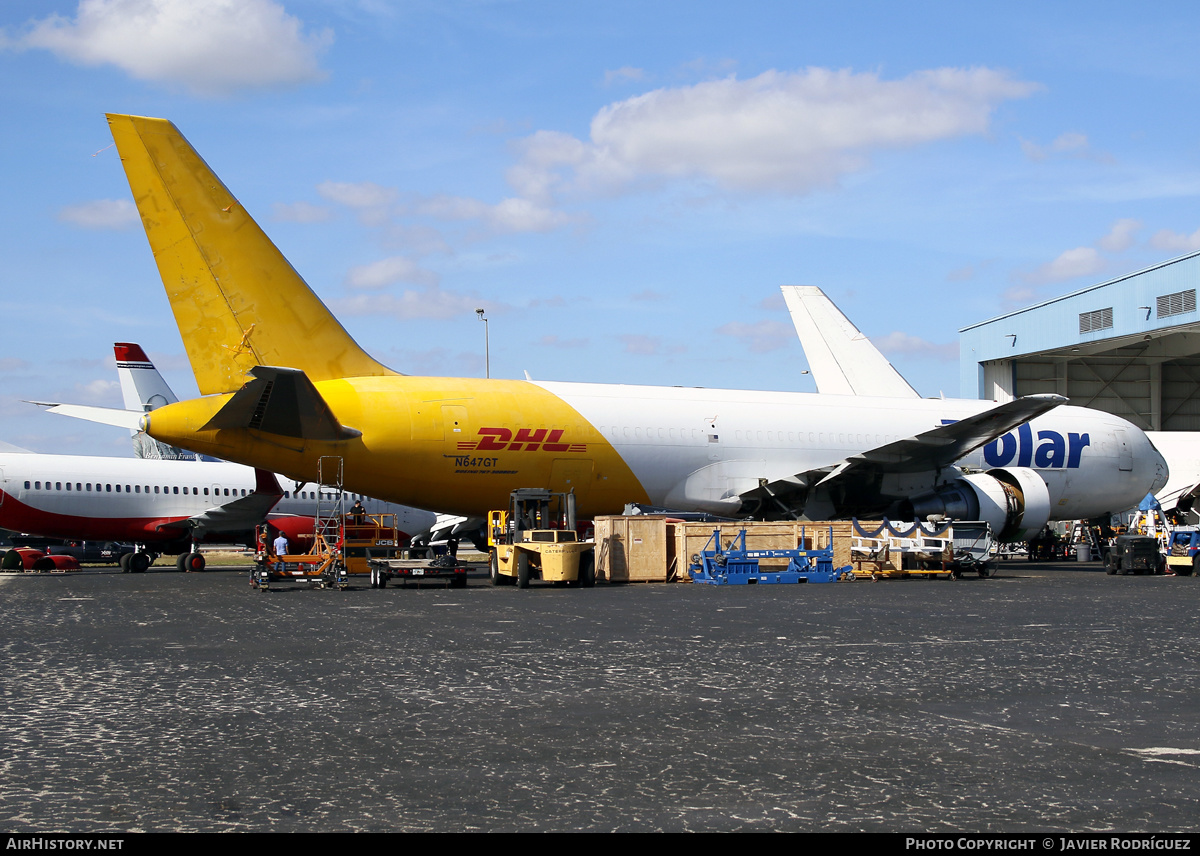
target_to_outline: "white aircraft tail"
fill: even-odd
[[[145,353],[141,346],[135,343],[114,343],[114,351],[125,409],[129,411],[149,412],[165,405],[178,402],[178,398]],[[171,460],[201,460],[199,455],[155,440],[139,429],[131,431],[135,456],[141,458]]]
[[[819,392],[823,394],[920,398],[918,394],[870,341],[834,304],[819,287],[812,286],[782,286],[781,290],[795,326]]]
[[[114,352],[125,409],[132,410],[150,411],[166,404],[176,403],[178,398],[149,359],[140,345],[133,343],[114,343]]]

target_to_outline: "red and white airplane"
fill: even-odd
[[[129,560],[129,570],[142,571],[150,565],[152,552],[182,551],[176,565],[181,569],[202,570],[205,561],[194,545],[211,535],[247,532],[266,519],[295,543],[311,533],[319,487],[298,485],[294,491],[283,491],[273,474],[226,462],[205,459],[134,433],[135,458],[37,454],[8,444],[0,444],[0,528],[48,537],[133,542],[139,549]],[[139,345],[119,342],[114,346],[126,409],[144,412],[178,400]],[[408,537],[432,528],[437,516],[430,512],[349,493],[349,500],[360,499],[369,513],[395,513],[398,527]],[[72,416],[70,405],[55,405],[52,411]]]

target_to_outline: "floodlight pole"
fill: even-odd
[[[485,377],[490,379],[490,348],[488,324],[488,320],[485,315],[485,310],[482,308],[477,308],[475,311],[480,320],[483,321],[485,328]]]

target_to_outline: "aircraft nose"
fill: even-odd
[[[1150,448],[1151,454],[1149,457],[1150,462],[1155,468],[1155,477],[1149,492],[1155,494],[1165,486],[1169,477],[1169,467],[1163,455],[1150,442]]]

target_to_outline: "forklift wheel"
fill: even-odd
[[[594,560],[594,556],[589,553],[581,556],[578,577],[579,584],[584,588],[590,588],[595,586],[596,576]]]

